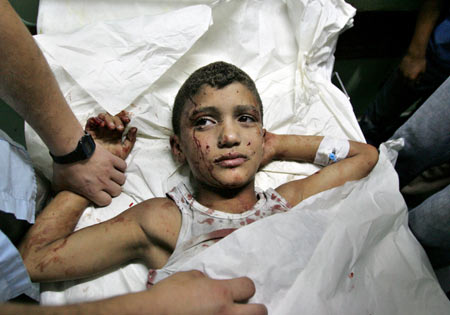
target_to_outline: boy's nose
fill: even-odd
[[[238,129],[232,124],[223,124],[222,129],[221,127],[221,132],[218,138],[218,144],[219,148],[226,147],[232,147],[240,144],[240,137]]]

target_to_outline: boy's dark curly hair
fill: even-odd
[[[188,100],[191,100],[193,96],[195,96],[203,85],[206,84],[214,88],[220,89],[234,82],[239,82],[248,88],[254,96],[257,101],[261,114],[261,122],[263,112],[261,99],[257,90],[254,81],[243,71],[234,65],[220,61],[212,63],[200,68],[190,75],[181,87],[176,96],[173,109],[172,118],[172,124],[173,130],[176,135],[180,135],[180,120],[183,109]]]

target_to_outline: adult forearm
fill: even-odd
[[[30,34],[10,5],[7,0],[0,0],[0,97],[17,112],[36,130],[54,155],[63,155],[74,150],[83,133],[83,129],[67,104],[51,71],[43,55]]]
[[[415,57],[420,58],[425,57],[428,42],[439,17],[443,2],[442,0],[425,0],[422,5],[419,11],[418,15],[415,29],[413,37],[408,48],[407,54]]]
[[[129,314],[160,314],[151,302],[147,301],[151,296],[145,292],[140,293],[131,294],[94,302],[85,303],[60,306],[43,306],[14,303],[7,303],[0,306],[0,313],[6,315],[26,314],[43,315],[78,315],[82,314],[87,315],[117,314],[119,313],[124,315]]]

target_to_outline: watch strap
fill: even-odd
[[[74,151],[62,156],[56,156],[49,152],[54,162],[60,164],[68,164],[73,163],[87,159],[92,156],[95,150],[96,146],[95,142],[90,134],[85,131],[85,133],[78,142],[77,146]]]

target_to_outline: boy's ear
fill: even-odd
[[[176,161],[177,161],[182,164],[184,164],[186,160],[184,153],[182,151],[180,144],[179,137],[176,135],[172,135],[170,138],[170,142],[172,154]]]
[[[267,130],[266,130],[264,127],[262,131],[264,132],[262,132],[263,140],[263,148],[265,143],[265,138]]]

